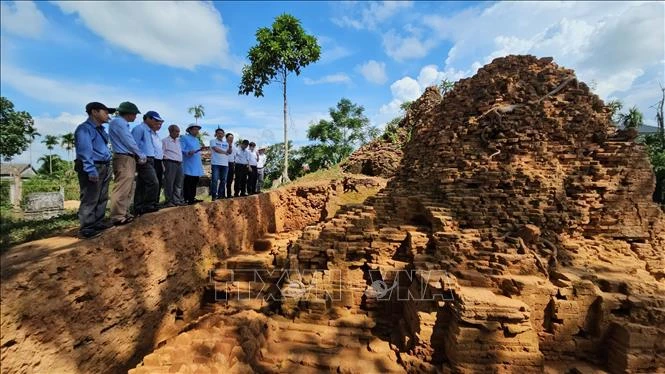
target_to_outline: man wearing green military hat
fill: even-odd
[[[137,116],[140,112],[137,106],[130,102],[126,101],[121,103],[116,110],[117,114],[111,121],[109,125],[109,135],[113,153],[112,162],[115,184],[112,192],[111,203],[111,221],[116,225],[122,225],[130,222],[134,219],[128,212],[129,207],[131,200],[131,193],[136,170],[136,163],[142,164],[146,163],[146,155],[142,153],[130,131],[129,123],[134,122]]]

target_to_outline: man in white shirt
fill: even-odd
[[[249,165],[250,169],[248,177],[247,193],[250,195],[256,193],[257,173],[257,154],[255,149],[256,145],[254,142],[250,142],[248,150],[249,152]]]
[[[212,174],[211,179],[210,194],[213,200],[225,198],[227,171],[228,173],[229,154],[231,150],[227,141],[224,136],[224,129],[218,128],[215,132],[215,138],[210,141],[211,157],[211,168]]]
[[[256,193],[260,193],[264,182],[264,169],[267,158],[265,151],[267,147],[264,145],[259,148],[258,152],[257,167],[257,176]]]
[[[163,161],[165,170],[164,177],[164,183],[165,206],[168,207],[186,205],[183,199],[183,189],[184,177],[182,161],[182,152],[179,138],[180,130],[178,126],[174,124],[168,127],[169,135],[162,140]]]
[[[237,152],[235,158],[235,174],[234,197],[247,196],[247,182],[248,176],[250,169],[249,165],[250,159],[250,152],[248,151],[249,141],[244,139],[241,144],[240,148]]]

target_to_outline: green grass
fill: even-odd
[[[326,180],[338,179],[344,176],[343,175],[340,165],[338,164],[328,169],[324,169],[311,173],[305,175],[299,178],[292,181],[287,185],[305,183]]]
[[[12,246],[26,242],[43,238],[57,235],[62,232],[78,226],[78,220],[77,213],[72,211],[66,211],[66,213],[60,216],[43,220],[27,221],[9,209],[3,207],[0,211],[0,251],[3,251]]]

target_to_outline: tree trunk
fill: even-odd
[[[52,154],[49,154],[49,174],[52,174]]]
[[[288,160],[289,150],[287,132],[287,97],[286,93],[287,85],[287,75],[285,70],[283,73],[283,104],[284,102],[283,110],[284,132],[284,162],[282,176],[282,183],[286,183],[290,181],[288,174]]]

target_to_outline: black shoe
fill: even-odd
[[[94,229],[101,231],[114,227],[114,224],[110,222],[102,222],[94,226]]]
[[[143,209],[143,214],[155,212],[159,211],[159,207],[155,206],[151,207]]]
[[[85,230],[80,232],[80,237],[84,239],[89,239],[100,236],[101,235],[101,231],[92,229],[94,230]]]

